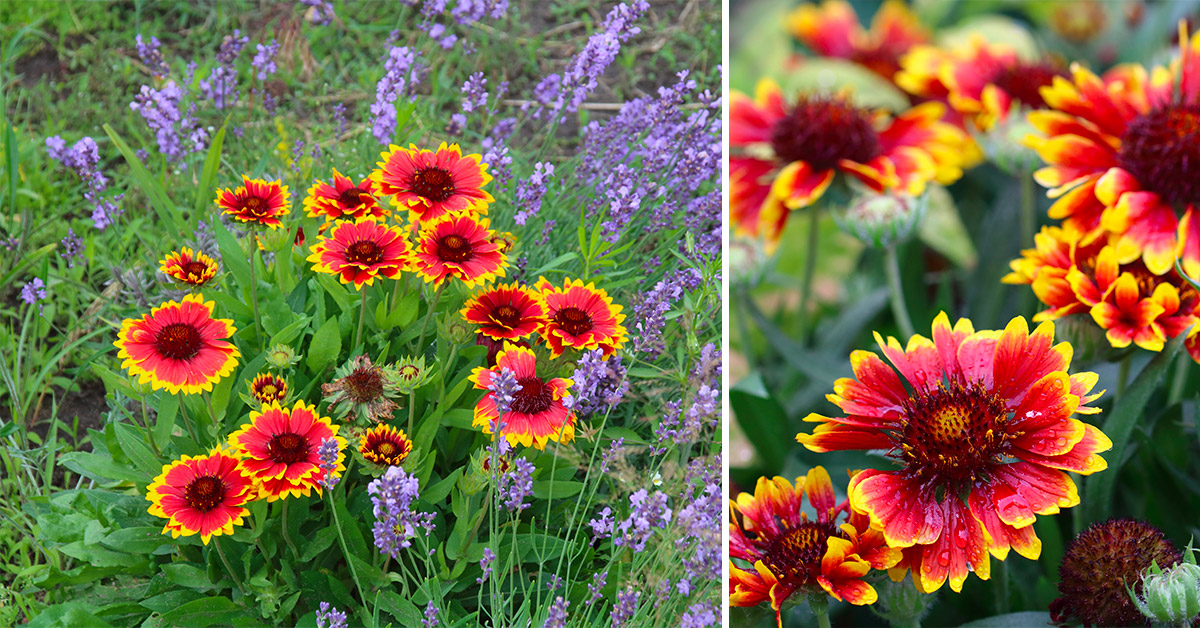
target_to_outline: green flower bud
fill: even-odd
[[[266,362],[277,369],[283,369],[292,367],[297,363],[299,359],[294,351],[287,345],[280,343],[276,343],[269,348],[266,355]]]
[[[986,134],[976,134],[975,138],[981,146],[990,160],[1006,173],[1017,176],[1028,176],[1031,167],[1041,163],[1040,156],[1025,144],[1025,139],[1032,134],[1041,133],[1028,121],[1025,111],[1014,111],[1003,121],[996,124]]]
[[[900,193],[879,193],[867,190],[856,195],[845,209],[833,213],[835,223],[845,232],[876,248],[883,248],[908,239],[915,230],[926,211],[928,205],[927,194],[918,198]]]
[[[1176,626],[1191,625],[1193,619],[1200,615],[1200,567],[1195,564],[1194,555],[1190,547],[1185,553],[1185,561],[1163,570],[1154,562],[1143,576],[1141,592],[1140,596],[1132,587],[1127,587],[1128,592],[1139,611],[1154,622]]]
[[[408,394],[432,380],[434,368],[426,366],[424,356],[415,357],[405,356],[398,362],[384,369],[383,375],[389,387],[393,388],[400,394]]]

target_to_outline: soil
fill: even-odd
[[[88,429],[101,429],[104,424],[104,415],[107,409],[104,384],[98,380],[83,380],[78,383],[78,389],[65,392],[61,389],[55,389],[46,395],[42,402],[42,406],[29,429],[43,439],[47,436],[51,425],[50,421],[53,416],[51,394],[58,398],[58,416],[65,426],[60,426],[58,438],[70,442],[72,450],[91,451],[90,442],[84,440],[88,433]],[[0,408],[0,418],[6,422],[11,420],[7,407]],[[78,421],[78,427],[73,434],[68,430]]]

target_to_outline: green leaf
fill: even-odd
[[[124,481],[147,484],[151,477],[128,466],[115,463],[111,457],[94,452],[70,452],[59,457],[61,465],[83,476],[101,481],[112,480]]]
[[[205,210],[213,204],[216,196],[215,184],[217,172],[219,168],[222,148],[226,132],[226,125],[222,124],[221,128],[215,133],[209,147],[196,191],[196,196],[194,204],[194,211],[196,216],[205,216]]]
[[[151,477],[161,472],[162,462],[155,456],[145,442],[145,432],[131,424],[122,422],[114,426],[117,439],[121,449],[137,468]]]
[[[142,601],[140,604],[146,608],[158,613],[164,613],[168,611],[179,607],[183,604],[201,598],[202,594],[186,589],[173,589],[162,594],[154,596]]]
[[[317,531],[316,535],[304,543],[298,559],[302,563],[306,563],[310,561],[322,552],[329,548],[337,538],[338,535],[336,526],[328,526]]]
[[[770,470],[780,470],[789,449],[795,446],[793,441],[786,432],[788,422],[785,410],[767,390],[760,374],[753,373],[733,387],[730,393],[730,404],[736,419],[748,438],[754,445],[764,467]]]
[[[220,220],[214,217],[211,222],[221,255],[221,262],[230,272],[239,286],[244,289],[249,288],[251,282],[249,261],[246,254],[238,240]]]
[[[385,590],[379,593],[378,602],[380,607],[394,618],[402,626],[418,626],[422,620],[422,615],[412,601],[390,590]]]
[[[961,624],[960,628],[1025,628],[1031,626],[1046,626],[1054,624],[1047,611],[1026,611],[988,617]]]
[[[72,601],[47,607],[27,625],[31,628],[51,628],[63,626],[84,626],[88,628],[100,628],[112,625],[91,613],[96,606],[82,602]]]
[[[181,234],[185,232],[183,221],[179,211],[171,201],[164,188],[155,177],[150,174],[136,154],[115,130],[108,124],[104,124],[103,128],[110,139],[125,159],[138,186],[147,197],[149,202],[163,224],[172,225],[175,232]]]
[[[444,500],[463,472],[463,468],[461,467],[456,469],[445,478],[433,485],[426,488],[421,491],[421,498],[425,501],[431,504],[436,504]]]
[[[216,596],[191,601],[163,614],[162,618],[170,625],[185,626],[201,628],[218,624],[228,624],[245,614],[246,610],[236,605],[229,598]]]
[[[942,186],[929,186],[927,210],[918,227],[918,233],[921,241],[945,256],[961,268],[973,268],[978,260],[978,256],[966,227],[962,223],[956,204],[948,191]]]
[[[170,582],[185,587],[202,591],[215,589],[205,570],[192,564],[184,563],[171,563],[162,566],[161,570]]]
[[[1126,449],[1135,427],[1145,411],[1151,395],[1156,389],[1183,346],[1186,333],[1181,333],[1169,342],[1163,350],[1153,357],[1136,378],[1116,401],[1101,430],[1113,443],[1112,449],[1102,455],[1108,463],[1108,468],[1089,477],[1085,483],[1083,504],[1085,522],[1098,522],[1111,515],[1114,488],[1121,467],[1127,455]]]
[[[173,544],[171,537],[164,535],[160,526],[139,526],[119,529],[109,534],[101,540],[102,544],[113,549],[136,554],[150,554],[164,545],[169,545]]]
[[[559,499],[573,496],[581,492],[584,487],[584,483],[573,481],[537,481],[533,483],[533,494],[536,499]]]
[[[158,401],[156,421],[153,430],[153,436],[156,442],[162,447],[168,442],[173,431],[179,407],[179,400],[177,396],[168,394],[163,394]]]
[[[314,336],[309,345],[307,358],[306,362],[311,372],[315,375],[322,373],[328,364],[338,357],[341,351],[342,340],[336,317],[331,317],[323,323]]]

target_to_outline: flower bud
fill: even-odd
[[[1146,571],[1142,581],[1142,590],[1140,596],[1131,586],[1127,589],[1135,605],[1143,615],[1155,622],[1171,625],[1190,625],[1193,619],[1200,615],[1200,566],[1195,565],[1193,552],[1189,549],[1185,554],[1185,561],[1170,567],[1164,571],[1155,563]]]
[[[269,348],[266,355],[266,362],[277,369],[282,369],[289,368],[295,365],[299,359],[293,350],[287,345],[280,343],[276,343]]]
[[[924,215],[928,205],[927,194],[918,198],[902,193],[865,191],[856,195],[845,209],[834,213],[834,220],[843,231],[856,237],[868,245],[878,248],[882,248],[904,241],[910,237]]]

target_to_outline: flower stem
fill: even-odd
[[[361,301],[359,319],[354,342],[354,348],[356,349],[361,341],[364,324],[367,298],[367,292],[364,285],[364,287],[360,289],[361,295]]]
[[[1129,353],[1122,360],[1119,365],[1118,379],[1114,396],[1115,399],[1120,399],[1126,389],[1130,373],[1133,354]]]
[[[186,407],[185,398],[181,396],[179,398],[180,411],[186,426],[197,446],[200,446],[200,440],[197,432],[188,415]]]
[[[909,338],[913,336],[915,332],[913,324],[907,310],[901,280],[898,258],[895,245],[889,245],[885,251],[885,265],[892,311],[900,330],[902,337]]]
[[[203,396],[207,406],[214,429],[214,435],[217,440],[218,445],[221,439],[220,432],[220,426],[217,419],[211,399],[211,395],[208,391],[204,391]]]
[[[994,587],[996,597],[995,602],[997,615],[1003,615],[1010,612],[1009,603],[1009,582],[1007,561],[1000,561],[997,576],[998,581]]]
[[[423,344],[429,323],[435,314],[439,299],[445,285],[444,281],[442,284],[437,287],[421,329],[416,346],[420,355],[424,355]]]
[[[282,529],[282,534],[287,545],[292,552],[294,557],[298,558],[299,554],[296,546],[290,536],[288,528],[288,501],[286,497],[282,500],[282,513],[281,517]]]
[[[252,239],[251,243],[250,264],[251,299],[254,317],[256,337],[259,343],[261,349],[265,348],[265,340],[262,335],[257,294],[257,283],[255,258],[257,254],[257,241]]]
[[[243,596],[247,595],[246,591],[239,577],[228,560],[221,546],[220,540],[218,536],[214,536],[213,541],[220,558],[239,590]]]
[[[819,239],[820,213],[814,208],[809,207],[807,211],[810,217],[805,266],[800,289],[799,319],[802,344],[808,335],[808,312],[812,295],[812,285],[816,267]]]
[[[809,594],[809,605],[817,620],[817,624],[819,628],[830,628],[831,626],[828,610],[829,610],[829,604],[828,599],[823,591],[816,593]],[[779,624],[782,625],[781,617]]]
[[[339,542],[350,570],[357,589],[364,606],[368,603],[365,595],[356,570],[346,543],[336,508],[334,504],[331,492],[326,492],[329,499],[329,506],[334,518],[334,523],[338,533]]]
[[[409,397],[408,420],[408,431],[407,435],[410,439],[415,437],[413,431],[415,407],[415,391],[410,391],[408,397]]]
[[[1168,405],[1171,405],[1181,400],[1184,392],[1188,377],[1188,370],[1193,360],[1188,352],[1181,352],[1177,361],[1176,368],[1168,394]]]

